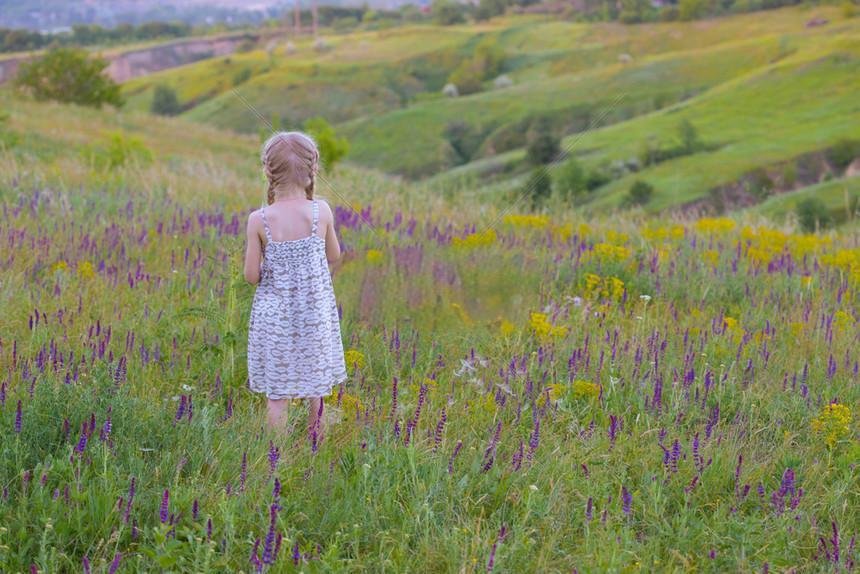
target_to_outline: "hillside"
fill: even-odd
[[[477,26],[439,27],[424,25],[325,37],[325,50],[315,50],[310,40],[201,62],[131,81],[124,86],[132,109],[147,110],[155,85],[174,86],[190,120],[243,132],[259,132],[260,120],[232,93],[234,88],[277,126],[298,126],[309,117],[322,114],[352,141],[348,161],[413,178],[428,178],[433,187],[466,189],[469,194],[497,197],[500,191],[519,189],[524,183],[524,134],[535,118],[546,118],[588,169],[605,169],[612,161],[637,159],[645,145],[672,145],[679,120],[692,121],[708,149],[618,176],[594,194],[589,208],[603,211],[615,207],[634,179],[645,179],[658,190],[648,209],[659,210],[693,203],[751,171],[826,147],[856,131],[860,116],[853,94],[859,90],[860,19],[845,19],[839,9],[826,7],[792,8],[706,21],[625,26],[615,23],[582,24],[528,16],[498,18]],[[513,85],[499,89],[487,78],[482,92],[448,99],[439,92],[451,72],[482,45],[505,53],[502,71]],[[453,148],[446,130],[459,122],[465,123],[468,156]],[[805,26],[813,18],[827,20],[826,25]]]

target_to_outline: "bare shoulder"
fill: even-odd
[[[333,214],[332,210],[330,206],[326,200],[322,198],[317,199],[319,206],[319,212],[322,220],[327,221],[333,221]]]
[[[250,230],[254,230],[259,229],[262,225],[262,208],[253,211],[249,213],[247,224],[247,228]]]

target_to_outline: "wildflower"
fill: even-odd
[[[452,246],[463,249],[471,249],[479,247],[492,245],[496,242],[497,236],[495,229],[489,229],[482,232],[472,233],[468,234],[464,237],[454,237],[451,242]]]
[[[15,414],[14,429],[15,433],[20,433],[22,429],[22,403],[20,399],[17,401],[16,416]]]
[[[449,460],[448,469],[449,474],[453,473],[453,464],[456,457],[461,449],[463,445],[462,440],[458,440],[457,444],[456,444],[453,452]]]
[[[78,275],[83,279],[89,279],[95,276],[95,269],[92,263],[88,261],[84,261],[78,264],[77,269]]]
[[[349,349],[344,353],[345,357],[345,363],[351,374],[356,370],[363,370],[366,364],[364,355],[359,351],[355,349]]]
[[[850,427],[852,419],[852,414],[850,408],[846,405],[838,403],[831,403],[823,407],[818,417],[812,420],[810,426],[815,433],[823,435],[825,441],[830,448],[834,447],[838,441],[849,436],[851,432]]]
[[[539,229],[546,228],[549,223],[549,217],[545,215],[530,214],[526,215],[507,215],[502,219],[503,223],[517,227]]]
[[[631,513],[632,496],[626,488],[627,487],[622,486],[622,507],[624,514],[629,516]]]
[[[160,509],[160,521],[162,524],[167,523],[169,515],[169,490],[165,489],[163,493]]]
[[[374,249],[369,249],[366,253],[366,261],[371,264],[374,265],[381,263],[384,259],[384,255],[382,251]]]
[[[507,337],[514,333],[515,327],[513,323],[507,320],[503,319],[500,324],[499,329],[500,332],[503,337]]]
[[[578,399],[581,398],[589,399],[594,398],[598,398],[600,394],[600,385],[583,380],[576,379],[573,383],[572,388],[573,396]]]

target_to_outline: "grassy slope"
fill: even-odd
[[[265,117],[290,127],[317,113],[339,122],[352,143],[351,161],[409,175],[435,175],[432,182],[444,188],[461,179],[484,196],[522,185],[523,175],[487,185],[484,172],[513,167],[521,161],[522,150],[495,155],[452,169],[452,153],[442,134],[446,123],[464,118],[484,134],[506,130],[538,113],[553,116],[559,124],[601,116],[614,125],[567,139],[586,164],[593,165],[613,159],[634,157],[648,137],[667,143],[674,139],[677,122],[686,116],[698,127],[705,141],[722,145],[719,150],[671,161],[639,173],[659,189],[652,206],[655,210],[694,199],[747,170],[827,145],[850,132],[858,111],[850,95],[857,90],[858,20],[844,21],[835,8],[819,7],[812,9],[794,8],[700,22],[630,26],[549,21],[533,17],[502,18],[478,27],[412,27],[331,37],[332,50],[317,54],[308,41],[299,42],[293,55],[278,47],[271,56],[260,51],[197,63],[129,82],[125,87],[131,109],[147,109],[154,84],[164,83],[177,88],[181,101],[200,104],[185,113],[191,119],[246,132],[260,131],[262,122],[230,91],[236,74],[247,68],[253,77],[237,88]],[[484,36],[495,36],[508,54],[507,73],[516,80],[513,87],[450,100],[419,95]],[[634,178],[626,177],[602,189],[591,206],[600,210],[614,207]],[[815,15],[832,19],[827,26],[806,30],[804,22]],[[619,64],[619,54],[632,54],[632,64]],[[624,97],[616,107],[609,105],[618,93]],[[428,80],[428,68],[439,76]]]

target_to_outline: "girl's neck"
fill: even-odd
[[[274,201],[289,201],[302,199],[306,199],[306,193],[304,189],[292,186],[289,187],[285,186],[283,187],[275,187],[273,191],[274,193]]]

